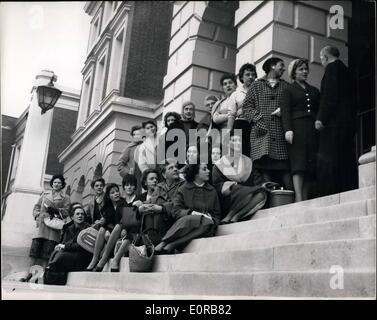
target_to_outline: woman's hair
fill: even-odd
[[[53,183],[55,179],[59,179],[61,181],[62,185],[62,189],[64,189],[66,185],[65,178],[62,176],[64,175],[58,174],[55,175],[54,174],[49,183],[52,188],[53,184]]]
[[[142,122],[142,127],[145,128],[147,124],[151,124],[154,125],[157,129],[157,124],[152,120],[148,120],[144,122]]]
[[[123,188],[127,185],[131,185],[135,186],[136,189],[137,187],[137,180],[135,175],[131,174],[127,174],[123,177],[122,182],[122,188],[125,189]]]
[[[104,201],[104,206],[107,207],[112,205],[112,202],[110,198],[110,193],[111,189],[116,188],[120,191],[119,185],[115,183],[108,183],[105,188]]]
[[[268,59],[263,63],[262,68],[267,75],[270,71],[271,71],[272,67],[276,65],[278,63],[283,61],[282,59],[275,57],[273,57]]]
[[[248,70],[255,73],[256,77],[257,75],[256,67],[253,64],[247,63],[241,66],[239,70],[238,76],[241,83],[244,83],[243,78],[244,73],[247,69]]]
[[[227,79],[231,79],[237,86],[237,80],[235,75],[230,73],[227,73],[225,74],[221,77],[220,82],[221,86],[223,85],[223,81]]]
[[[169,165],[173,163],[177,165],[178,163],[178,161],[176,159],[172,158],[168,158],[167,160],[166,158],[164,163],[159,165],[160,175],[162,176],[164,173],[165,175],[166,169]]]
[[[138,125],[136,125],[132,127],[130,133],[131,136],[133,136],[135,131],[142,129],[142,126]]]
[[[142,174],[141,180],[141,184],[143,188],[143,189],[147,190],[146,180],[147,180],[149,174],[152,173],[156,173],[157,175],[158,182],[160,182],[160,175],[157,169],[153,169],[149,168],[150,169],[146,169]]]
[[[180,122],[181,120],[181,115],[176,112],[169,112],[165,114],[164,119],[164,123],[165,127],[168,127],[167,122],[168,117],[173,116],[175,118],[175,122]]]
[[[102,178],[98,178],[94,179],[91,183],[91,188],[93,189],[96,182],[98,182],[98,181],[102,183],[104,187],[105,185],[106,184],[104,179]]]
[[[289,76],[293,81],[296,77],[296,75],[295,75],[297,68],[301,67],[302,65],[306,65],[306,66],[309,70],[309,64],[308,60],[299,58],[300,59],[296,59],[292,61],[291,61],[288,67],[288,74]]]
[[[77,202],[74,202],[70,204],[69,209],[69,217],[72,217],[73,216],[75,211],[77,208],[81,208],[84,212],[86,216],[86,214],[85,209],[83,207],[81,203]]]
[[[214,95],[207,95],[204,100],[204,101],[209,100],[213,100],[211,101],[217,102],[218,100],[218,98]]]
[[[200,164],[187,164],[185,168],[183,173],[184,173],[185,178],[187,182],[193,182],[195,178],[195,177],[199,172]]]

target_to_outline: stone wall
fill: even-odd
[[[310,73],[308,82],[318,87],[323,73],[319,58],[319,52],[321,48],[328,44],[337,46],[340,51],[342,60],[348,65],[348,51],[347,47],[348,21],[351,17],[352,9],[351,1],[296,1],[240,1],[240,5],[235,14],[235,25],[238,30],[237,48],[236,71],[243,63],[250,62],[256,64],[259,77],[265,75],[261,68],[264,61],[271,56],[276,56],[282,58],[287,66],[290,61],[297,57],[308,59],[310,63]],[[329,9],[334,4],[340,5],[344,10],[344,30],[332,30],[329,24],[330,16]],[[283,78],[288,80],[287,72]]]
[[[201,1],[178,1],[174,3],[169,53],[168,67],[163,86],[165,91],[164,102],[164,112],[172,111],[181,112],[182,103],[187,100],[192,100],[197,107],[196,120],[200,120],[204,114],[202,110],[204,97],[209,94],[222,95],[222,88],[219,82],[222,74],[226,72],[234,72],[235,67],[237,34],[233,25],[235,8],[239,6],[237,2],[220,3]]]

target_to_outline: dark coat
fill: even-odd
[[[143,230],[149,230],[148,234],[154,244],[158,244],[169,228],[170,228],[174,221],[172,217],[173,204],[173,200],[179,188],[185,181],[180,180],[168,186],[166,182],[164,181],[157,184],[156,188],[149,202],[155,204],[162,206],[162,212],[158,214],[150,215],[146,215],[144,218],[144,223]]]
[[[90,226],[88,223],[85,223],[78,229],[72,221],[63,227],[61,240],[60,243],[65,245],[65,248],[62,250],[52,252],[49,262],[48,267],[48,271],[61,272],[81,271],[86,269],[93,255],[78,245],[77,238],[80,232],[84,229]]]
[[[215,223],[218,224],[221,218],[221,208],[219,200],[218,195],[215,188],[211,185],[207,183],[202,187],[197,187],[194,183],[190,182],[185,182],[178,190],[175,197],[173,201],[174,206],[171,214],[174,220],[178,220],[180,218],[190,214],[192,211],[196,211],[204,213],[209,213],[212,217]]]
[[[324,75],[321,82],[321,86],[320,90],[321,92],[319,112],[318,111],[317,119],[321,121],[325,127],[344,126],[354,134],[356,119],[356,111],[354,103],[353,91],[351,78],[348,69],[342,61],[336,60],[326,66]]]
[[[104,223],[102,225],[105,229],[111,232],[114,229],[115,225],[119,223],[122,217],[122,208],[127,204],[124,198],[121,198],[117,206],[116,211],[112,205],[104,206],[101,212],[104,219]]]
[[[317,117],[318,120],[322,121],[324,128],[320,133],[317,173],[318,177],[318,195],[323,196],[338,193],[357,188],[357,165],[354,140],[356,117],[356,112],[353,102],[353,88],[351,88],[351,79],[347,67],[339,59],[326,65],[325,73],[321,82],[321,95],[319,111]]]
[[[287,144],[285,140],[281,118],[270,114],[281,106],[281,99],[283,91],[289,84],[285,81],[281,79],[273,89],[268,83],[266,77],[264,77],[253,82],[244,100],[242,107],[245,119],[249,121],[251,125],[250,140],[250,145],[251,153],[250,158],[253,160],[259,159],[266,155],[273,159],[282,160],[288,159]]]
[[[305,89],[295,82],[293,82],[283,91],[281,103],[281,113],[282,121],[284,132],[293,131],[293,124],[294,120],[302,118],[309,117],[313,120],[313,127],[307,129],[314,129],[314,123],[319,107],[320,93],[318,89],[306,83],[306,89]]]
[[[306,83],[306,88],[301,87],[297,82],[294,82],[284,90],[282,97],[281,112],[284,132],[293,131],[293,143],[288,145],[288,149],[291,173],[304,172],[314,177],[316,170],[316,162],[318,147],[318,133],[315,127],[315,122],[319,106],[320,94],[318,89]]]

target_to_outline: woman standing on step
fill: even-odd
[[[155,249],[158,253],[167,254],[174,253],[175,249],[179,248],[181,249],[189,243],[193,239],[201,237],[206,237],[214,235],[217,226],[221,218],[221,209],[219,199],[215,188],[208,183],[210,176],[207,164],[189,164],[185,172],[186,182],[179,188],[173,202],[172,216],[175,222],[162,239],[162,242],[157,245]]]
[[[309,198],[309,189],[315,177],[318,146],[318,132],[315,127],[316,116],[319,108],[320,94],[319,90],[306,82],[309,72],[309,64],[307,60],[301,59],[295,59],[290,64],[288,68],[288,73],[293,82],[283,92],[281,109],[283,126],[285,133],[285,138],[288,143],[288,148],[289,158],[295,194],[295,202],[306,200]]]
[[[29,255],[33,258],[31,266],[36,265],[40,265],[44,268],[47,264],[48,259],[61,238],[61,231],[47,226],[44,222],[44,218],[51,218],[56,217],[62,219],[66,222],[69,222],[70,218],[69,219],[68,214],[70,203],[70,197],[62,192],[66,184],[63,176],[59,174],[53,176],[50,181],[50,185],[53,190],[43,192],[33,210],[33,216],[36,222],[37,228],[37,234],[33,239]],[[32,278],[32,273],[28,273],[26,277],[23,278],[19,281],[26,282]]]
[[[110,235],[114,228],[119,222],[121,214],[120,212],[125,204],[125,200],[121,197],[119,187],[116,183],[111,183],[106,186],[106,189],[104,199],[104,206],[102,210],[101,226],[97,236],[92,259],[87,268],[87,271],[102,271],[104,264],[98,265],[97,264],[100,258],[101,253],[105,245],[106,239],[109,239]]]
[[[222,195],[221,199],[222,209],[226,215],[221,222],[221,224],[236,222],[241,220],[250,219],[253,214],[263,207],[267,199],[266,191],[261,186],[263,180],[259,173],[253,169],[253,163],[251,159],[242,154],[242,149],[241,136],[236,134],[232,129],[230,136],[230,144],[229,153],[225,155],[214,165],[213,172],[213,184],[217,190],[218,194]]]

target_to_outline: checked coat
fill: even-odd
[[[280,79],[274,87],[271,87],[266,78],[267,77],[263,77],[253,82],[247,93],[242,106],[244,117],[249,121],[251,126],[250,141],[250,156],[253,161],[259,159],[266,154],[271,158],[279,160],[283,160],[288,159],[287,143],[285,140],[281,117],[270,114],[280,107],[282,94],[283,90],[290,85],[285,81]]]

